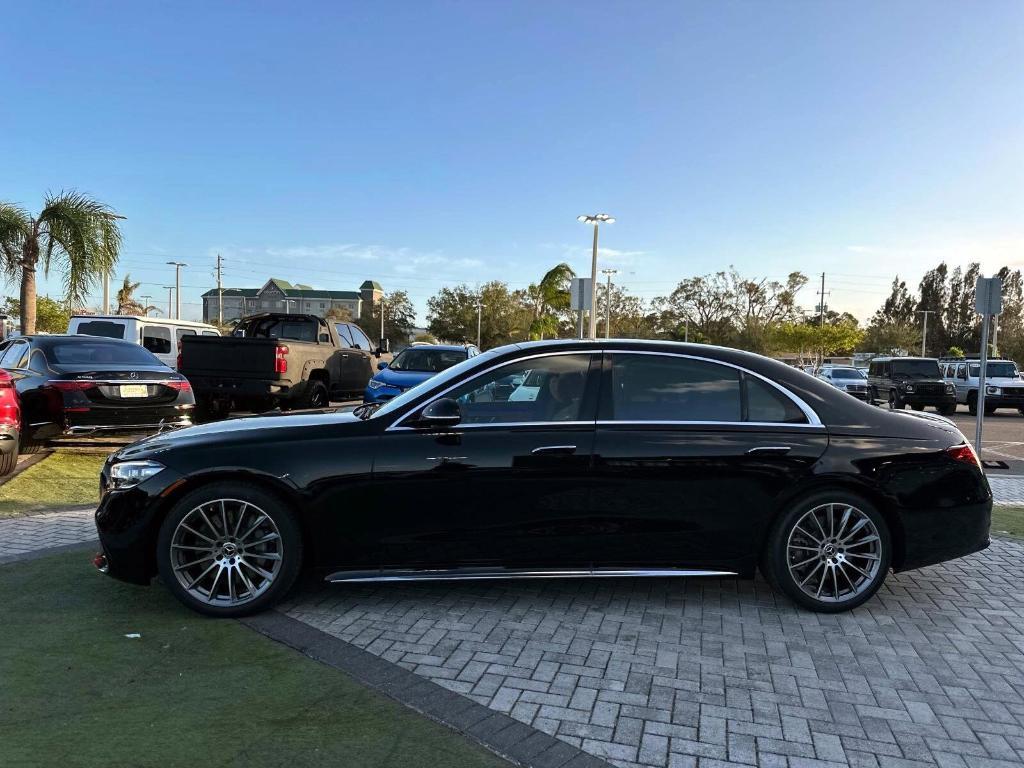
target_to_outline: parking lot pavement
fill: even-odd
[[[987,551],[947,564],[891,577],[877,597],[853,613],[830,616],[799,611],[760,581],[643,579],[326,586],[293,599],[284,609],[293,617],[619,766],[692,766],[716,764],[775,766],[1020,766],[1024,755],[1024,544],[997,539]]]
[[[93,515],[95,508],[90,506],[80,509],[0,519],[0,562],[37,550],[74,544],[96,539],[97,535]]]
[[[984,418],[982,459],[1000,460],[1019,463],[1024,463],[1024,417],[1014,411],[1002,409]],[[976,417],[969,414],[964,406],[960,406],[956,414],[950,417],[967,438],[973,443],[975,434]]]

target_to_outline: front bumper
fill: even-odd
[[[1004,392],[997,395],[989,394],[985,394],[985,403],[987,407],[1004,408],[1013,408],[1015,409],[1024,408],[1024,389],[1022,389],[1020,394],[1016,393],[1008,393]]]
[[[936,406],[955,406],[956,402],[956,397],[955,393],[944,393],[940,394],[909,392],[899,392],[901,398],[907,405]]]
[[[135,487],[122,490],[108,490],[110,459],[104,466],[100,478],[101,500],[95,514],[95,524],[105,560],[103,572],[120,580],[143,585],[148,584],[157,571],[155,556],[156,540],[162,520],[162,494],[181,479],[181,475],[167,468]]]
[[[370,388],[369,386],[364,390],[363,403],[383,403],[388,401],[399,395],[404,391],[402,388],[390,385],[386,385],[379,388]]]

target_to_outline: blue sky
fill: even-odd
[[[214,254],[224,254],[228,285],[257,285],[270,275],[327,288],[353,289],[366,277],[410,291],[423,318],[426,298],[444,284],[502,279],[520,288],[563,259],[589,272],[589,232],[575,220],[579,213],[609,211],[619,220],[603,231],[603,265],[620,268],[619,280],[644,298],[667,293],[681,277],[735,266],[751,276],[830,272],[831,307],[870,315],[896,272],[913,280],[938,260],[1024,265],[1024,6],[1019,2],[491,2],[449,3],[65,3],[8,5],[0,38],[6,64],[0,71],[0,197],[37,209],[44,190],[76,187],[105,200],[126,216],[122,267],[162,306],[174,277],[169,258],[190,263],[183,276],[185,316],[199,316],[198,294],[212,285]]]

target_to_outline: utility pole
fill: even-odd
[[[936,312],[933,310],[922,310],[917,313],[924,315],[923,324],[923,333],[921,351],[921,357],[926,357],[926,346],[928,326],[928,315]]]
[[[168,291],[168,301],[167,318],[172,318],[172,297],[176,287],[172,285],[173,286],[164,286]]]
[[[219,253],[217,253],[216,272],[218,296],[218,323],[223,326],[223,298],[222,275],[222,263],[223,259]]]
[[[140,297],[143,300],[144,316],[149,317],[149,308],[151,305],[150,300],[153,298],[152,295],[144,295]]]
[[[998,345],[998,341],[999,315],[993,315],[992,342],[991,341],[993,355],[999,358]]]
[[[104,271],[103,276],[103,299],[102,310],[103,314],[110,314],[109,289],[109,278],[110,276],[108,271]]]
[[[480,296],[478,295],[476,304],[477,312],[477,348],[481,349],[481,342],[482,314],[482,310],[486,305],[482,304]]]
[[[607,277],[606,290],[606,304],[605,308],[606,332],[605,337],[606,339],[610,338],[610,316],[611,284],[612,276],[619,271],[615,269],[603,269],[602,272]]]
[[[688,338],[689,320],[687,317],[684,322],[684,343],[688,343]]]
[[[182,266],[187,268],[188,264],[181,262],[170,261],[166,263],[176,267],[176,283],[175,288],[176,308],[175,319],[181,319],[180,276]]]
[[[380,306],[380,334],[378,347],[381,348],[384,346],[385,330],[385,300],[382,294],[379,304]]]
[[[819,308],[820,310],[819,327],[824,327],[825,321],[825,314],[826,310],[825,297],[827,295],[825,291],[825,273],[823,272],[821,276],[821,287],[819,292],[820,298],[820,304]]]

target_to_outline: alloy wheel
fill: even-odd
[[[800,517],[789,533],[786,552],[787,567],[794,583],[806,594],[815,600],[828,603],[842,603],[853,599],[872,587],[878,578],[882,558],[881,539],[877,527],[865,512],[848,503],[826,503],[813,508]]]
[[[276,524],[262,509],[246,501],[226,498],[204,502],[187,513],[178,524],[171,538],[170,562],[177,581],[189,595],[200,602],[223,607],[238,606],[252,601],[268,590],[280,572],[284,554],[281,535]]]

